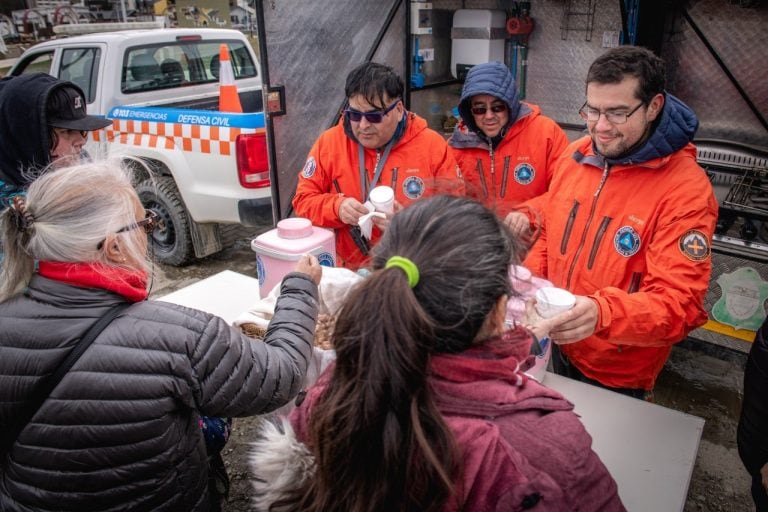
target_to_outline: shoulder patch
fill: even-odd
[[[514,170],[514,180],[523,185],[527,185],[531,183],[535,176],[535,168],[528,163],[521,163],[516,166]]]
[[[307,160],[303,168],[302,172],[302,176],[307,179],[311,178],[314,174],[317,166],[316,162],[313,156],[310,156]]]
[[[701,261],[706,259],[709,257],[711,250],[709,239],[704,233],[698,230],[690,230],[681,236],[679,242],[679,249],[688,259],[695,261]]]
[[[410,176],[404,180],[402,187],[404,195],[408,198],[413,200],[417,199],[423,195],[424,191],[424,183],[422,179],[418,176]]]
[[[622,226],[617,231],[614,237],[614,247],[618,253],[625,257],[630,257],[636,254],[639,250],[641,246],[640,236],[634,228],[630,226]]]

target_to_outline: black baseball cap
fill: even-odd
[[[85,97],[81,90],[75,86],[69,84],[58,87],[51,91],[48,97],[46,112],[48,125],[54,127],[84,131],[94,131],[111,125],[113,121],[100,117],[87,115]]]

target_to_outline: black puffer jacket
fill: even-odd
[[[219,318],[203,312],[163,302],[143,302],[132,305],[107,327],[61,382],[0,462],[0,511],[203,511],[208,509],[206,454],[198,416],[239,416],[263,413],[283,405],[299,391],[310,355],[317,309],[317,287],[306,275],[294,273],[286,276],[264,344],[243,336]],[[19,411],[39,377],[50,374],[89,326],[123,298],[103,289],[79,288],[35,275],[26,293],[0,304],[0,436]]]
[[[768,462],[768,319],[766,319],[757,333],[747,360],[744,377],[744,391],[741,415],[738,427],[737,436],[739,454],[747,470],[753,475],[759,474],[761,467]]]

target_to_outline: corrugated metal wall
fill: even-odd
[[[275,137],[277,178],[280,191],[280,218],[287,216],[299,173],[303,166],[310,148],[320,133],[331,125],[344,101],[344,86],[347,74],[355,67],[365,61],[393,8],[399,4],[399,0],[277,0],[265,2],[265,33],[268,51],[270,81],[272,85],[285,85],[286,115],[273,118]],[[401,6],[396,12],[391,26],[397,29],[388,30],[372,60],[391,65],[403,75],[405,11]]]
[[[287,215],[298,173],[314,140],[332,122],[344,100],[343,87],[347,73],[366,58],[391,9],[400,6],[373,59],[393,66],[407,78],[403,65],[405,43],[405,5],[395,0],[265,0],[266,35],[272,84],[285,84],[288,116],[274,118],[281,216]],[[584,100],[584,80],[589,64],[604,51],[603,40],[616,36],[621,29],[619,0],[532,0],[530,13],[536,24],[529,41],[526,99],[540,106],[544,114],[576,128],[568,133],[573,139],[584,125],[577,112]],[[725,139],[768,148],[768,133],[731,83],[705,45],[682,17],[672,20],[664,37],[663,54],[668,63],[668,89],[695,109],[702,123],[696,138]],[[716,0],[699,0],[687,8],[690,16],[765,118],[768,114],[768,6],[749,8]],[[513,2],[498,0],[433,0],[432,4],[448,28],[435,36],[420,36],[421,47],[435,48],[435,61],[425,63],[423,71],[428,82],[449,79],[450,25],[453,11],[463,8],[498,9],[510,8]],[[427,118],[433,128],[441,131],[443,120],[457,102],[462,84],[455,83],[441,87],[411,91],[411,109]],[[594,8],[590,31],[580,30],[588,27],[586,16],[565,16],[569,12],[584,12]]]
[[[562,123],[584,125],[577,112],[584,100],[584,79],[590,63],[607,49],[602,45],[604,35],[609,39],[621,30],[619,0],[593,0],[594,13],[591,32],[577,30],[587,26],[586,16],[571,15],[567,20],[572,30],[564,30],[566,12],[583,12],[589,10],[590,0],[532,0],[530,13],[535,21],[535,29],[529,41],[526,99],[541,106],[544,113]],[[663,55],[668,64],[668,90],[690,105],[699,116],[701,123],[697,138],[726,139],[768,148],[768,132],[747,105],[700,39],[685,20],[678,16],[669,25],[664,36]],[[689,14],[764,117],[768,117],[768,20],[768,4],[758,8],[743,7],[720,0],[699,0],[688,7]],[[459,85],[414,93],[412,109],[429,118],[433,127],[438,128],[437,120],[458,98]],[[434,0],[434,9],[486,8],[501,9],[511,6],[509,1],[471,0]]]
[[[768,149],[768,131],[749,108],[694,30],[684,19],[677,19],[665,41],[664,55],[669,64],[669,89],[673,91],[695,110],[702,122],[696,137],[732,140],[759,146]],[[702,0],[692,4],[688,10],[691,20],[696,24],[764,118],[768,118],[768,3],[759,8],[746,8],[719,0]]]

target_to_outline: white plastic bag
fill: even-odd
[[[322,267],[322,275],[319,287],[319,314],[336,315],[351,288],[364,278],[362,276],[348,269],[332,267]],[[280,284],[277,284],[265,298],[261,299],[252,307],[234,320],[233,325],[238,327],[244,324],[251,323],[266,329],[274,314],[276,302],[280,292]],[[313,347],[313,351],[306,376],[303,383],[304,390],[311,387],[331,362],[335,360],[335,351]],[[278,414],[287,415],[294,406],[293,401],[278,410]]]

